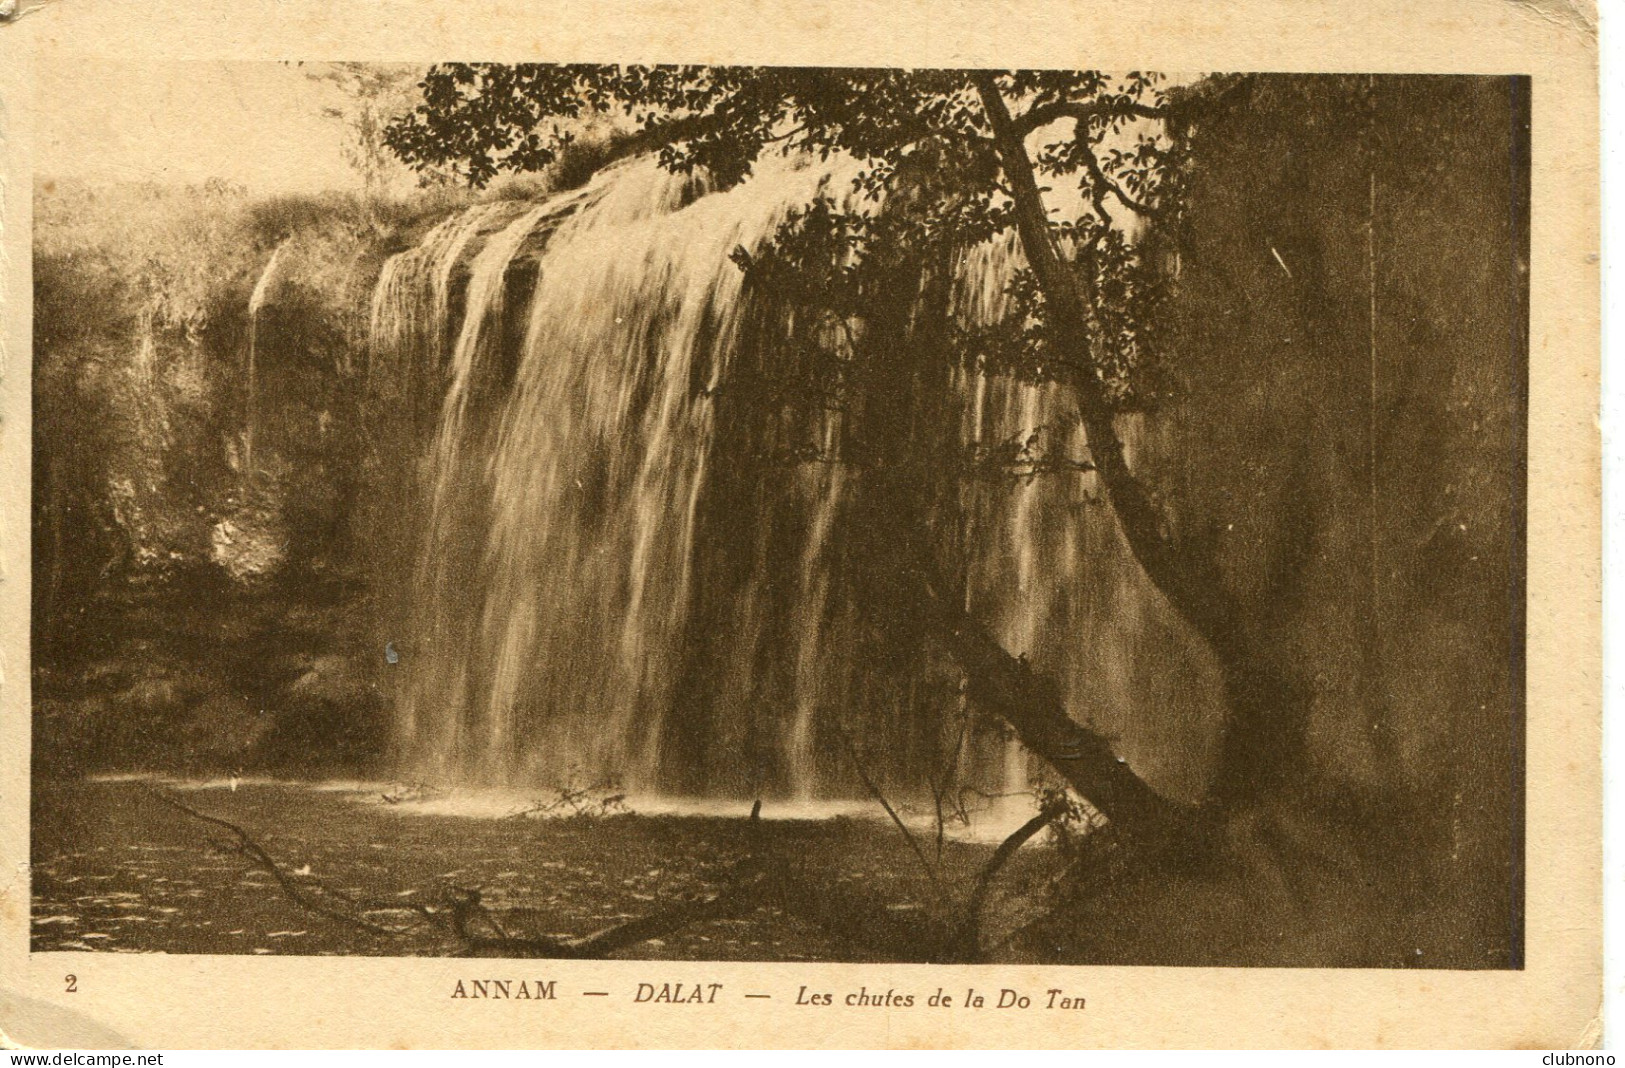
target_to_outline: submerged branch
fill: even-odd
[[[741,915],[769,903],[771,887],[779,875],[773,866],[750,859],[740,867],[751,869],[747,876],[710,897],[677,904],[579,938],[520,937],[508,934],[482,902],[478,889],[447,887],[436,908],[421,904],[407,906],[457,939],[463,956],[576,959],[597,959],[695,923]],[[152,796],[193,819],[225,829],[235,837],[237,851],[271,876],[288,899],[306,911],[377,936],[400,937],[423,923],[393,928],[370,921],[356,911],[369,904],[318,882],[312,885],[352,906],[350,910],[336,908],[308,892],[243,828],[228,820],[199,811],[162,792],[153,789]],[[483,925],[496,934],[482,934],[476,929]],[[759,822],[759,807],[752,812],[752,823]]]
[[[635,946],[695,924],[746,916],[760,909],[772,909],[835,938],[900,961],[947,963],[980,960],[979,919],[993,882],[1014,854],[1066,810],[1064,804],[1051,803],[1003,842],[986,861],[967,896],[949,895],[931,871],[938,907],[920,910],[904,907],[836,880],[813,878],[782,851],[770,848],[760,817],[760,803],[753,807],[749,823],[758,830],[751,847],[733,868],[728,885],[704,897],[670,904],[645,915],[575,938],[513,934],[483,902],[479,888],[447,887],[430,903],[377,902],[377,908],[407,909],[420,915],[419,923],[395,928],[369,920],[360,912],[375,903],[314,882],[315,890],[345,903],[340,908],[311,892],[237,823],[197,810],[156,789],[152,796],[192,819],[229,831],[240,854],[272,876],[283,895],[305,911],[375,936],[397,938],[428,923],[456,942],[458,956],[524,959],[606,959]],[[881,799],[890,816],[902,826],[895,810]]]
[[[334,908],[308,893],[240,826],[224,819],[201,812],[160,791],[150,790],[151,794],[162,802],[196,820],[220,827],[232,833],[237,841],[236,851],[249,859],[252,864],[271,875],[285,895],[297,905],[317,915],[353,926],[372,934],[392,937],[402,935],[416,925],[400,928],[390,927],[375,923],[361,916]],[[354,906],[361,905],[359,901],[316,882],[318,888]]]

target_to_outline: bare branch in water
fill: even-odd
[[[693,923],[738,916],[769,903],[770,885],[778,876],[778,871],[752,858],[740,867],[751,871],[736,884],[708,898],[674,905],[649,915],[575,939],[533,938],[511,936],[482,904],[479,890],[452,886],[442,894],[439,909],[420,904],[410,907],[460,941],[462,955],[528,958],[601,959],[623,949],[666,934]],[[396,938],[420,926],[421,922],[400,928],[378,924],[353,911],[336,908],[307,891],[242,827],[220,817],[203,813],[158,790],[151,790],[154,797],[191,818],[229,831],[236,840],[235,850],[272,876],[284,894],[295,904],[314,914],[379,936]],[[342,901],[357,911],[370,903],[314,881],[315,888]],[[759,801],[752,813],[752,824],[759,824]],[[481,925],[496,933],[478,933]]]
[[[836,882],[810,881],[782,852],[768,848],[758,800],[749,819],[756,832],[752,849],[734,867],[730,884],[707,897],[671,904],[647,915],[579,937],[520,936],[510,933],[483,903],[479,888],[446,887],[433,902],[409,904],[356,897],[312,879],[307,886],[280,865],[245,829],[227,819],[201,812],[158,790],[150,791],[158,800],[191,818],[228,831],[236,839],[235,850],[270,875],[287,898],[306,911],[379,937],[398,938],[428,922],[455,940],[460,956],[517,958],[602,959],[693,924],[744,916],[762,908],[774,908],[843,940],[858,934],[871,943],[881,931],[881,942],[901,960],[944,963],[980,960],[979,916],[995,877],[1019,848],[1065,812],[1065,806],[1053,801],[998,847],[983,868],[963,910],[952,908],[937,876],[899,815],[860,767],[859,773],[905,836],[930,878],[938,897],[938,912],[906,917],[874,895],[854,892]],[[365,918],[364,909],[385,907],[415,911],[421,918],[416,923],[393,928]]]

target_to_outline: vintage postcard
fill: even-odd
[[[1593,1043],[1601,995],[1597,146],[1595,19],[1563,3],[1017,5],[578,3],[543,7],[55,2],[0,21],[4,313],[0,1031],[21,1046],[122,1048],[732,1046],[1569,1046]]]

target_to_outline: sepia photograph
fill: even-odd
[[[1528,491],[1531,79],[1518,76],[594,64],[102,61],[36,70],[33,231],[30,949],[85,953],[1502,970],[1524,967],[1526,495]]]

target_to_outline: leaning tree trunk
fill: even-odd
[[[1130,471],[1103,380],[1096,374],[1091,354],[1088,306],[1075,271],[1063,260],[1050,233],[1047,214],[1025,146],[991,71],[973,76],[994,135],[995,148],[1012,197],[1022,249],[1044,296],[1046,335],[1057,350],[1074,355],[1067,383],[1077,398],[1091,456],[1129,547],[1151,582],[1211,648],[1221,666],[1231,713],[1212,793],[1221,802],[1242,801],[1281,786],[1301,747],[1300,701],[1287,682],[1257,655],[1245,638],[1242,614],[1210,553],[1179,543],[1168,532],[1164,518],[1145,485]]]
[[[959,606],[957,599],[929,595],[927,609],[934,617],[938,632],[965,674],[969,698],[984,711],[996,715],[1010,725],[1024,746],[1043,760],[1116,825],[1118,831],[1141,842],[1169,842],[1197,829],[1193,812],[1164,798],[1146,783],[1112,749],[1108,740],[1069,717],[1056,685],[1011,654]]]
[[[1192,810],[1163,798],[1114,753],[1108,740],[1069,717],[1056,685],[1005,649],[992,634],[969,614],[952,580],[943,575],[933,519],[952,504],[942,498],[945,488],[957,499],[960,475],[942,464],[957,446],[957,422],[943,418],[950,385],[941,361],[947,317],[949,276],[940,262],[917,256],[900,263],[876,285],[864,338],[871,351],[859,367],[861,403],[848,414],[849,439],[844,447],[855,452],[864,473],[853,508],[859,541],[852,546],[880,659],[913,656],[912,640],[927,640],[954,659],[963,674],[968,698],[983,712],[1008,724],[1024,746],[1111,820],[1117,832],[1143,843],[1181,839],[1195,824]]]

